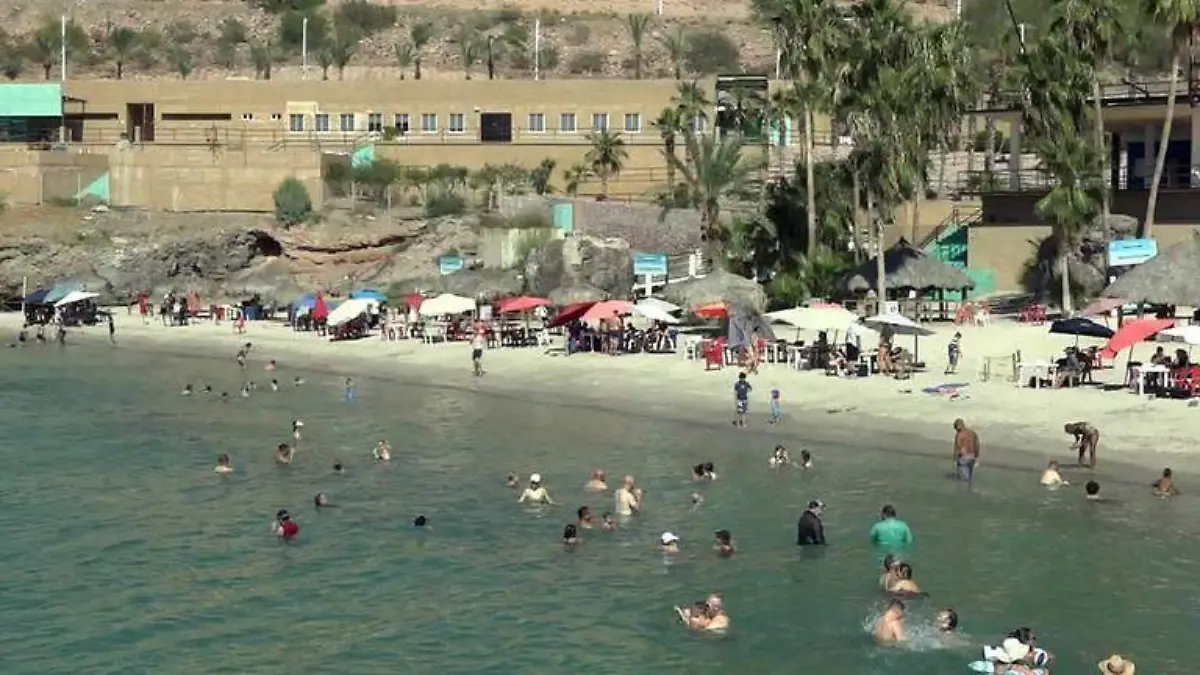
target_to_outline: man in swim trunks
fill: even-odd
[[[1171,468],[1165,468],[1162,473],[1162,476],[1153,483],[1152,486],[1155,496],[1166,497],[1178,495],[1179,493],[1173,482],[1173,473]]]
[[[1096,451],[1100,437],[1100,432],[1092,425],[1084,420],[1064,425],[1064,432],[1073,435],[1074,441],[1072,449],[1078,449],[1078,465],[1094,469],[1096,465]],[[1086,453],[1089,458],[1089,463],[1085,464],[1084,459]]]
[[[821,500],[814,500],[809,502],[807,509],[799,519],[797,527],[797,545],[802,546],[818,545],[822,546],[826,544],[822,520],[823,510],[825,506]]]
[[[739,373],[738,380],[733,387],[735,399],[735,415],[734,426],[741,427],[746,427],[746,416],[748,409],[748,397],[753,388],[747,380],[747,376],[745,372]]]
[[[480,376],[484,374],[482,367],[482,359],[487,343],[485,332],[482,329],[475,332],[471,340],[472,354],[473,372],[475,376]]]
[[[872,631],[876,643],[880,645],[895,645],[905,642],[907,638],[904,624],[905,606],[901,600],[892,600],[884,612],[874,623]]]
[[[954,446],[954,457],[957,480],[971,482],[980,456],[980,441],[977,433],[966,426],[962,418],[954,420],[953,427],[955,431]]]

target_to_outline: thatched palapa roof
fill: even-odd
[[[520,274],[514,270],[484,269],[469,269],[457,271],[451,274],[413,278],[397,282],[391,285],[391,291],[405,294],[415,292],[450,293],[471,297],[514,295],[523,292],[524,283]]]
[[[589,285],[579,284],[556,288],[548,294],[548,299],[556,306],[563,306],[576,303],[602,301],[608,297],[604,291]]]
[[[902,239],[884,253],[885,288],[889,290],[949,290],[972,289],[975,285],[972,279],[962,270],[947,264],[913,247],[906,240]],[[873,258],[848,273],[840,282],[840,287],[847,292],[860,293],[877,288],[877,261]]]
[[[1194,306],[1200,303],[1200,234],[1194,234],[1191,238],[1176,245],[1128,271],[1102,292],[1102,297],[1119,298],[1132,302]]]
[[[766,305],[766,295],[762,287],[757,282],[723,270],[717,269],[704,276],[666,285],[664,296],[668,301],[690,308],[720,303],[745,306],[757,312],[762,312]]]

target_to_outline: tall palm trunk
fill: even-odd
[[[915,179],[911,209],[910,224],[908,241],[912,246],[917,246],[918,240],[917,236],[919,227],[920,215],[920,207],[921,201],[924,195],[924,180],[919,177]]]
[[[1059,248],[1059,262],[1061,289],[1061,300],[1060,304],[1064,317],[1070,316],[1073,312],[1073,301],[1071,296],[1068,257],[1069,243],[1065,237],[1060,237]]]
[[[886,271],[883,241],[883,229],[881,219],[876,217],[874,205],[874,196],[872,191],[869,187],[866,192],[867,210],[866,214],[867,226],[875,238],[876,267],[877,283],[877,304],[874,312],[877,314],[881,313],[886,299]]]
[[[1093,92],[1094,126],[1095,142],[1100,149],[1103,157],[1107,175],[1102,176],[1101,204],[1102,208],[1102,235],[1106,244],[1111,238],[1109,218],[1110,214],[1110,194],[1112,187],[1110,183],[1111,171],[1111,157],[1106,140],[1102,111],[1102,93],[1098,75],[1094,74],[1092,85]]]
[[[1171,68],[1170,85],[1165,118],[1147,203],[1147,209],[1143,224],[1141,235],[1144,239],[1152,237],[1158,193],[1165,165],[1166,155],[1171,132],[1172,123],[1176,102],[1176,88],[1180,63],[1179,49],[1175,48],[1173,55]]]
[[[668,193],[672,204],[674,204],[675,194],[675,164],[671,159],[675,158],[676,146],[676,142],[673,136],[664,139],[664,148],[668,156],[667,167],[666,166],[667,173]]]
[[[950,150],[946,144],[942,144],[938,172],[937,186],[935,191],[939,199],[944,197],[946,191],[945,187],[946,167]]]
[[[977,115],[971,115],[968,120],[967,133],[967,141],[965,144],[967,152],[967,168],[968,174],[975,171],[975,157],[974,142],[977,131]]]
[[[854,247],[854,258],[856,265],[862,262],[862,210],[861,206],[862,190],[860,175],[856,167],[852,172],[853,211],[852,226],[852,240]]]
[[[719,214],[706,206],[701,213],[702,223],[702,231],[704,235],[705,253],[709,259],[710,269],[713,271],[725,269],[726,265],[724,253],[724,243],[721,238],[718,224]]]
[[[815,143],[813,137],[813,122],[811,105],[806,104],[804,111],[805,145],[805,161],[807,240],[806,255],[810,258],[815,254],[817,240],[816,213],[814,183],[815,185],[814,165]]]

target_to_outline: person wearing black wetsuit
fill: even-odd
[[[798,521],[797,530],[797,545],[801,546],[818,545],[826,545],[822,521],[824,505],[820,500],[814,500],[809,503],[807,508]]]

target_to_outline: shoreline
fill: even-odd
[[[1061,432],[1061,421],[1050,425],[1048,416],[1090,412],[1103,428],[1096,476],[1110,483],[1147,486],[1166,465],[1178,470],[1200,469],[1200,453],[1193,450],[1187,427],[1200,425],[1177,418],[1200,414],[1182,401],[1140,401],[1132,393],[1085,390],[1021,390],[1009,382],[976,382],[972,373],[948,376],[926,372],[904,382],[878,377],[846,380],[772,364],[750,378],[755,387],[751,410],[752,427],[745,432],[765,458],[776,441],[798,446],[829,443],[886,452],[903,457],[946,458],[949,465],[952,420],[960,416],[980,432],[983,444],[982,469],[1028,472],[1034,481],[1049,459],[1057,459],[1071,476],[1088,471],[1074,468],[1069,438]],[[231,361],[242,342],[253,342],[258,360],[275,358],[281,367],[421,387],[514,397],[528,403],[586,408],[723,430],[731,417],[730,392],[737,368],[705,373],[700,364],[677,355],[571,356],[547,355],[544,348],[498,348],[485,353],[485,378],[472,377],[467,344],[425,344],[415,340],[384,342],[376,337],[336,344],[276,323],[248,323],[245,335],[234,334],[230,323],[202,322],[185,327],[167,328],[155,322],[143,326],[138,316],[115,310],[117,348],[128,345],[151,353]],[[91,349],[109,348],[106,326],[70,329],[67,344]],[[773,387],[781,388],[785,423],[775,428],[753,420],[765,418],[767,393]],[[953,400],[921,393],[921,389],[946,381],[969,383],[967,398]],[[2,313],[0,327],[14,337],[22,322],[19,313]],[[1142,417],[1115,427],[1107,416]],[[1098,416],[1094,401],[1103,400],[1113,412]],[[1164,422],[1175,424],[1175,436],[1158,432]]]

